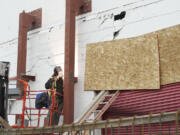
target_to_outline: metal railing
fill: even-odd
[[[175,111],[177,112],[169,112],[157,114],[138,116],[123,118],[108,120],[94,121],[96,122],[90,123],[81,123],[83,124],[74,123],[70,125],[55,126],[51,127],[33,128],[13,129],[1,129],[0,132],[1,135],[24,135],[29,134],[33,135],[39,134],[41,135],[46,133],[47,134],[61,134],[65,133],[68,135],[72,135],[74,131],[78,131],[78,134],[80,135],[84,133],[84,131],[88,131],[88,135],[94,135],[96,134],[95,130],[98,129],[102,129],[102,134],[107,135],[159,135],[178,135],[179,133],[179,121],[180,117],[179,116],[180,111]]]

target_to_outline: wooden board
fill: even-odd
[[[86,56],[85,79],[85,90],[115,90],[144,89],[159,89],[160,85],[159,68],[159,55],[157,41],[157,34],[149,34],[147,35],[138,37],[113,41],[99,43],[91,44],[87,45]]]
[[[173,83],[178,82],[180,82],[180,25],[179,25],[172,27],[155,32],[158,36],[159,45],[160,55],[160,63],[161,85]]]

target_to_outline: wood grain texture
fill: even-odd
[[[143,36],[132,38],[105,42],[92,44],[87,45],[86,56],[85,79],[85,90],[115,90],[144,89],[159,89],[160,85],[159,66],[159,56],[157,38],[157,34],[148,34]]]
[[[172,27],[155,32],[158,36],[159,47],[160,53],[160,63],[161,85],[169,84],[171,83],[180,82],[180,25],[179,25]]]

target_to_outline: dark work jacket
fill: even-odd
[[[63,95],[64,94],[63,91],[63,80],[60,76],[60,78],[56,80],[56,89],[55,87],[56,91],[57,92],[58,92]],[[53,84],[54,80],[55,81],[53,77],[49,79],[45,84],[45,88],[48,89],[52,89],[54,87]]]

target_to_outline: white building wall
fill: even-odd
[[[85,101],[83,102],[89,101],[89,99],[85,97],[88,96],[88,92],[83,92],[84,87],[83,88],[84,80],[85,62],[86,48],[86,44],[91,43],[105,41],[114,39],[113,33],[119,31],[119,35],[115,39],[119,39],[137,36],[168,27],[175,25],[180,24],[180,0],[110,0],[93,0],[92,3],[93,12],[77,17],[77,28],[78,58],[78,76],[80,81],[76,86],[75,93],[75,97],[81,97],[75,100],[75,117],[77,117],[83,110],[78,108],[79,104],[77,103]],[[126,15],[124,19],[115,21],[113,16],[122,12],[122,11],[126,11]],[[82,108],[85,108],[86,104],[82,104]],[[79,94],[83,93],[85,94]]]
[[[109,40],[114,40],[114,32],[118,33],[115,39],[118,39],[132,37],[144,34],[164,28],[178,24],[180,24],[180,0],[92,0],[92,12],[82,15],[77,17],[76,50],[76,75],[78,78],[78,83],[75,84],[75,117],[76,119],[91,101],[94,95],[94,92],[84,92],[84,77],[85,65],[86,45],[89,43],[99,42]],[[41,7],[43,12],[42,28],[29,32],[27,56],[27,74],[34,75],[36,76],[36,82],[30,82],[31,89],[38,89],[36,90],[44,89],[44,83],[52,73],[52,70],[55,65],[59,65],[64,66],[64,39],[65,17],[65,0],[26,0],[28,1],[20,0],[12,1],[8,0],[4,0],[0,6],[0,15],[2,20],[0,27],[1,30],[0,35],[0,61],[11,61],[11,68],[10,75],[11,77],[16,75],[17,53],[18,20],[19,13],[23,10],[27,11],[27,12]],[[116,21],[114,21],[114,15],[122,13],[121,12],[126,10],[126,15],[124,19]],[[20,103],[14,103],[11,112],[20,111]],[[2,13],[6,11],[6,14]]]

